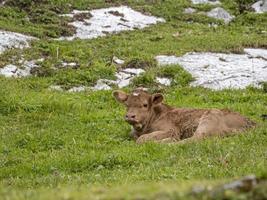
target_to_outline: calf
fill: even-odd
[[[138,144],[149,141],[166,142],[164,143],[175,142],[183,142],[201,139],[210,136],[224,136],[236,134],[255,126],[255,123],[237,113],[224,109],[203,109],[175,108],[163,103],[163,96],[158,93],[151,95],[142,89],[138,88],[130,94],[127,94],[121,91],[114,91],[113,94],[116,100],[126,106],[127,112],[125,119],[133,128],[131,134]]]

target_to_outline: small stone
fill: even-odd
[[[196,9],[189,7],[188,9],[187,7],[184,11],[185,14],[192,14],[196,12]]]
[[[82,92],[88,90],[86,89],[89,89],[84,86],[76,86],[78,87],[74,87],[68,90],[68,92]]]
[[[175,33],[171,36],[175,37],[179,37],[180,35],[180,33],[178,32]]]
[[[211,27],[216,28],[219,26],[215,23],[212,23],[207,26]]]
[[[58,91],[63,91],[62,87],[58,85],[52,85],[48,88],[51,90]]]
[[[191,0],[193,4],[213,4],[211,5],[221,4],[220,1],[216,0]]]
[[[112,60],[113,62],[118,65],[122,65],[126,62],[125,61],[120,59],[115,56],[112,58]]]
[[[77,63],[73,62],[68,63],[66,62],[62,62],[62,66],[65,67],[76,67],[77,65]]]
[[[146,71],[140,68],[135,69],[137,68],[126,68],[121,71],[127,73],[131,74],[138,75],[145,72]]]
[[[158,82],[163,85],[168,86],[172,85],[171,84],[171,80],[167,78],[162,78],[158,77],[156,78],[157,82]]]
[[[192,193],[194,194],[198,194],[203,192],[207,189],[203,186],[194,186],[192,189]]]

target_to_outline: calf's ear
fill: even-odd
[[[152,96],[152,104],[158,104],[162,102],[163,100],[163,95],[158,93],[154,94]]]
[[[127,100],[128,96],[128,94],[126,94],[126,93],[122,91],[117,90],[113,92],[113,95],[118,102],[123,103]]]

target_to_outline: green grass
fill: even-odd
[[[107,199],[153,199],[157,198],[176,199],[185,199],[190,187],[197,184],[213,185],[249,174],[255,174],[260,177],[266,177],[267,147],[267,123],[261,119],[261,115],[267,113],[267,98],[266,87],[262,89],[249,88],[242,90],[233,90],[213,91],[201,88],[191,88],[187,85],[193,78],[179,66],[158,67],[153,58],[158,54],[182,55],[190,51],[242,52],[244,47],[267,47],[266,31],[267,23],[267,14],[258,15],[246,12],[240,15],[235,3],[228,0],[224,0],[222,6],[238,17],[228,25],[223,25],[221,21],[214,20],[199,14],[189,15],[183,14],[183,9],[191,5],[190,1],[182,0],[156,1],[114,1],[107,3],[100,1],[80,0],[76,1],[64,0],[49,0],[37,5],[28,5],[22,8],[17,6],[0,7],[0,28],[20,32],[41,38],[32,42],[32,47],[28,49],[8,51],[0,56],[0,67],[12,61],[17,62],[22,54],[28,60],[46,57],[37,77],[17,79],[0,78],[0,196],[5,199],[93,199],[97,197]],[[91,86],[100,78],[114,79],[116,68],[110,61],[114,55],[137,67],[143,66],[147,72],[135,80],[128,90],[139,85],[146,85],[155,90],[159,89],[154,80],[156,76],[165,76],[174,80],[170,88],[160,88],[168,104],[179,107],[210,108],[229,108],[251,118],[258,123],[258,127],[242,135],[225,138],[211,138],[197,143],[180,145],[147,144],[138,146],[129,137],[130,127],[123,119],[125,109],[112,98],[112,91],[85,92],[79,93],[55,92],[48,90],[49,86],[55,84],[62,85],[66,88],[81,85]],[[121,3],[127,4],[138,10],[165,18],[167,23],[155,25],[145,29],[122,33],[92,40],[58,41],[53,40],[66,28],[64,24],[69,19],[60,19],[56,14],[69,12],[73,8],[82,9],[105,7]],[[57,69],[61,61],[76,62],[80,65],[78,69]],[[43,9],[43,13],[36,19],[36,12],[30,12],[31,8]],[[214,6],[193,6],[205,12]],[[212,22],[220,24],[218,28],[211,28],[207,25]],[[179,37],[172,36],[179,31]],[[73,6],[67,7],[68,2]]]

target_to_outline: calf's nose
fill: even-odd
[[[135,119],[136,116],[133,114],[128,114],[125,116],[126,120],[131,120]]]

